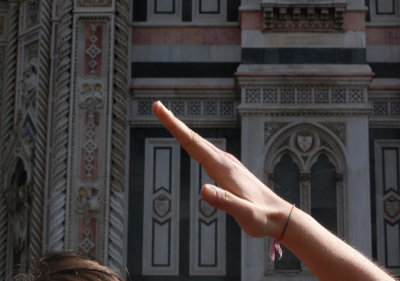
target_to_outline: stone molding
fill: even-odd
[[[237,110],[238,102],[233,97],[229,97],[215,96],[217,97],[207,99],[201,98],[187,98],[179,97],[164,99],[166,98],[159,98],[167,108],[169,108],[172,112],[190,125],[201,126],[218,126],[222,125],[227,126],[232,126],[236,124],[237,116]],[[131,101],[130,114],[130,124],[137,127],[139,126],[160,125],[159,123],[152,113],[151,105],[156,99],[140,98]]]
[[[264,20],[264,31],[269,32],[342,32],[345,9],[347,4],[343,1],[299,1],[294,1],[288,0],[284,1],[276,0],[262,0],[261,4]]]
[[[66,214],[66,208],[67,192],[69,188],[68,179],[69,168],[68,167],[68,150],[70,143],[69,139],[70,115],[72,111],[70,108],[71,75],[72,33],[72,24],[73,0],[60,1],[59,12],[60,12],[59,33],[59,42],[57,46],[58,54],[56,84],[55,83],[56,93],[56,97],[53,112],[54,119],[53,124],[53,156],[51,160],[50,172],[50,187],[48,190],[49,203],[48,207],[49,213],[47,227],[48,231],[47,236],[47,250],[56,252],[65,250]]]

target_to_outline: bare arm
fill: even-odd
[[[284,226],[292,205],[279,197],[248,170],[241,162],[231,155],[219,149],[195,133],[163,106],[159,101],[152,105],[154,113],[163,124],[179,142],[192,158],[201,163],[208,175],[216,181],[221,188],[210,185],[203,185],[201,192],[201,197],[213,206],[226,212],[233,216],[244,231],[250,235],[256,237],[270,236],[275,238],[279,236]],[[298,209],[294,209],[291,218],[281,243],[288,247],[314,274],[320,280],[351,280],[374,281],[395,280],[387,274],[367,258],[324,228],[310,216]]]

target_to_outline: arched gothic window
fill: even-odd
[[[298,208],[310,214],[325,227],[343,238],[344,233],[344,186],[343,171],[345,171],[345,160],[343,142],[344,138],[342,134],[337,133],[335,137],[330,131],[331,124],[326,128],[309,124],[303,124],[294,126],[288,125],[287,129],[283,128],[277,129],[281,124],[267,124],[265,133],[270,141],[266,143],[265,153],[266,157],[265,167],[267,183],[276,193],[289,202],[293,203]],[[283,259],[267,265],[267,275],[271,275],[273,281],[275,277],[280,278],[278,272],[297,271],[307,277],[308,271],[299,260],[285,248]],[[340,124],[335,125],[336,132],[343,132],[345,127]]]
[[[274,187],[276,193],[286,200],[298,206],[300,203],[300,173],[299,169],[297,165],[289,154],[284,154],[281,158],[280,162],[277,163],[274,169]],[[285,254],[281,259],[275,260],[275,270],[300,270],[301,266],[300,261],[288,250],[284,248]]]
[[[336,177],[336,169],[325,154],[321,154],[318,158],[317,162],[311,167],[311,215],[325,227],[336,234],[338,229],[337,224],[337,200]]]

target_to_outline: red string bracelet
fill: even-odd
[[[271,261],[274,261],[275,259],[275,252],[279,252],[278,253],[280,257],[278,258],[281,259],[283,254],[279,241],[282,239],[285,233],[289,222],[291,217],[292,212],[295,207],[295,205],[293,204],[289,213],[288,217],[284,226],[283,230],[278,238],[274,239],[269,247],[269,256]]]

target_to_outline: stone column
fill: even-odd
[[[65,215],[68,224],[65,230],[65,239],[60,235],[51,243],[57,248],[64,247],[91,256],[123,273],[126,262],[125,242],[126,218],[125,213],[127,152],[127,121],[126,114],[128,46],[128,16],[129,6],[127,0],[115,0],[91,1],[75,0],[72,20],[74,28],[72,32],[72,56],[70,74],[72,79],[69,96],[70,108],[63,112],[70,116],[69,123],[70,127],[68,132],[71,142],[68,146],[69,150],[67,157],[68,163],[66,178],[62,177],[57,179],[61,187],[64,183],[67,187],[65,194],[70,205],[62,209],[69,210]],[[65,146],[65,116],[58,120],[60,142],[64,140],[60,153]],[[69,87],[60,76],[59,83],[60,94]],[[70,26],[62,26],[65,33],[67,43],[71,42],[68,38]],[[55,159],[61,168],[65,163],[63,154],[59,160]],[[60,226],[64,218],[54,218]],[[64,61],[59,61],[60,67],[64,67]],[[69,8],[70,4],[62,4]],[[63,194],[59,194],[61,202]]]
[[[369,140],[368,133],[368,120],[366,116],[349,118],[347,122],[347,136],[346,140],[347,146],[347,188],[346,192],[347,202],[347,238],[347,242],[365,254],[371,257],[371,220],[370,215],[371,211],[370,200],[370,186],[369,163],[369,151],[368,144]]]
[[[259,178],[262,180],[263,175],[264,159],[262,156],[264,149],[264,124],[263,120],[260,116],[242,115],[242,119],[241,126],[242,130],[241,147],[241,159],[244,165]],[[265,238],[252,238],[242,231],[241,257],[242,256],[241,280],[252,281],[258,281],[263,278],[265,269],[265,263],[267,256],[265,255],[266,249]]]

